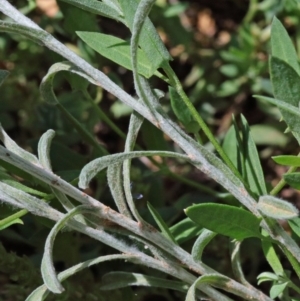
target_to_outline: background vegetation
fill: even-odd
[[[277,108],[253,98],[253,94],[272,95],[268,71],[268,59],[271,22],[274,14],[282,21],[299,51],[300,43],[299,19],[300,13],[298,2],[293,0],[235,1],[176,1],[158,0],[151,13],[151,18],[174,59],[172,65],[184,86],[186,92],[217,138],[221,142],[231,123],[232,115],[244,114],[249,123],[263,163],[265,176],[269,185],[274,185],[286,169],[274,163],[271,156],[283,153],[296,155],[298,150],[297,143],[289,133],[283,134],[286,125],[279,122],[280,114]],[[63,178],[69,180],[76,179],[82,167],[101,152],[82,139],[63,111],[44,102],[39,93],[39,84],[51,65],[63,58],[21,36],[0,33],[0,68],[12,72],[0,90],[0,120],[3,127],[20,146],[35,152],[40,135],[50,128],[57,132],[51,150],[53,170]],[[183,218],[183,209],[192,204],[218,200],[226,193],[215,183],[189,165],[159,158],[135,160],[132,167],[133,189],[140,212],[147,221],[154,223],[146,205],[147,201],[154,205],[169,226]],[[17,0],[12,3],[74,51],[105,73],[128,92],[134,95],[133,78],[130,72],[98,54],[79,39],[74,31],[97,31],[114,35],[127,40],[131,35],[125,27],[107,19],[85,13],[71,5],[57,1],[57,5],[51,1]],[[83,80],[62,72],[55,77],[55,91],[61,105],[91,133],[109,154],[119,152],[124,149],[124,134],[127,130],[131,110],[99,87],[90,86]],[[28,214],[22,217],[24,225],[14,225],[0,232],[0,238],[3,246],[0,250],[0,301],[23,300],[41,281],[39,267],[46,237],[53,224],[45,219]],[[69,280],[64,294],[48,298],[55,300],[127,300],[148,301],[183,300],[183,295],[173,291],[145,288],[129,288],[101,294],[97,287],[102,275],[112,270],[119,270],[118,263],[110,263],[84,271]],[[80,234],[66,231],[57,237],[54,253],[57,271],[63,270],[83,260],[111,253],[109,248]],[[249,239],[243,243],[242,260],[247,278],[256,285],[256,276],[269,268],[255,239]],[[231,275],[227,241],[221,236],[209,246],[204,255],[205,261],[219,272]],[[146,149],[175,150],[176,145],[149,123],[145,121],[138,139],[139,146]],[[107,205],[114,206],[104,173],[98,176],[87,192]],[[299,194],[287,187],[280,194],[299,206]],[[1,206],[0,219],[14,212],[11,207]],[[162,102],[166,111],[173,115],[168,98],[163,98]],[[182,246],[190,251],[194,240],[186,240]],[[152,83],[165,91],[167,86],[160,80]],[[128,263],[122,270],[136,272],[136,267]],[[198,138],[209,148],[214,149],[201,134]],[[92,99],[80,89],[86,86]],[[235,202],[229,198],[224,198],[223,203]],[[33,188],[44,191],[37,182]],[[268,292],[269,286],[265,283],[261,286]],[[140,271],[145,272],[146,268],[139,267]],[[171,171],[165,167],[166,162],[170,167]],[[22,183],[29,185],[25,178]],[[151,271],[155,276],[160,273]],[[287,264],[282,257],[283,265]]]

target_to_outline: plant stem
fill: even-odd
[[[221,146],[200,115],[184,91],[180,82],[175,73],[169,64],[165,64],[164,69],[169,78],[177,92],[181,97],[184,102],[190,111],[193,117],[205,134],[209,140],[213,145],[220,156],[226,164],[231,170],[237,178],[238,177],[245,185],[244,180],[232,162],[224,151]]]

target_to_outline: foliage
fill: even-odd
[[[203,66],[195,65],[182,83],[170,63],[172,58],[149,17],[152,9],[160,18],[154,20],[170,33],[173,43],[183,44],[191,58],[196,52],[190,47],[191,37],[177,17],[188,7],[182,2],[172,6],[163,1],[145,0],[62,0],[58,2],[60,9],[57,19],[44,19],[38,25],[26,16],[36,7],[31,0],[21,13],[6,0],[0,0],[0,10],[3,14],[0,26],[4,43],[16,43],[24,53],[30,52],[41,58],[47,57],[48,72],[40,76],[38,66],[33,66],[32,72],[22,57],[15,58],[4,50],[5,60],[20,64],[25,90],[32,99],[31,103],[11,103],[11,95],[22,97],[22,92],[13,92],[6,87],[23,84],[20,77],[10,76],[8,70],[0,70],[0,84],[3,92],[0,137],[3,144],[0,148],[0,199],[5,205],[0,226],[4,233],[17,226],[21,229],[15,239],[24,240],[30,246],[42,248],[41,272],[43,283],[28,295],[27,301],[50,299],[57,293],[63,299],[74,300],[76,294],[86,294],[86,300],[104,300],[108,297],[118,300],[133,300],[133,286],[155,288],[170,300],[174,295],[189,301],[207,297],[211,300],[232,300],[231,295],[246,300],[299,300],[300,254],[298,245],[300,229],[298,208],[276,196],[286,183],[298,190],[300,186],[299,175],[296,171],[300,164],[297,156],[283,155],[272,157],[277,164],[292,166],[273,189],[266,179],[266,173],[256,144],[258,135],[270,135],[270,128],[262,127],[254,135],[244,115],[234,117],[226,134],[217,136],[211,129],[213,114],[226,106],[226,97],[237,98],[242,90],[268,94],[255,97],[262,110],[275,117],[281,115],[296,142],[300,142],[299,111],[299,66],[297,53],[285,28],[274,14],[285,13],[290,14],[294,24],[298,25],[299,5],[296,1],[274,5],[269,1],[250,1],[249,9],[238,32],[226,47],[212,55]],[[257,275],[258,283],[271,282],[269,294],[256,288],[244,274],[241,247],[258,242],[273,272],[265,271]],[[231,265],[233,273],[207,264],[205,251],[214,243],[220,248],[220,239],[229,240],[231,247]],[[35,269],[28,262],[1,250],[3,257],[0,268],[23,284],[24,266],[35,276],[31,279],[35,285],[39,282]],[[163,175],[201,191],[194,200],[189,194],[172,201],[172,208],[164,207],[167,198],[162,191]],[[253,19],[260,14],[264,16],[265,27],[271,22],[271,51],[269,60],[270,80],[264,77],[267,70],[267,60],[259,60],[257,54],[267,29],[258,28]],[[91,277],[86,268],[100,264],[102,284],[91,282],[77,287],[66,280],[84,270]],[[25,112],[20,128],[29,130],[32,141],[26,143],[27,137],[18,138],[19,145],[5,132],[17,126],[10,113],[12,109]],[[124,147],[112,147],[98,140],[97,128],[99,120],[124,141]],[[216,190],[186,177],[182,171],[191,171],[193,166],[219,185]],[[103,30],[97,21],[105,18],[124,27],[124,32],[131,34],[121,38]],[[33,217],[40,230],[51,228],[45,242],[32,243],[30,223]],[[130,116],[127,134],[111,119],[106,102],[116,100],[110,109],[115,116]],[[216,57],[222,62],[218,75],[204,76]],[[128,80],[109,68],[116,68],[134,83],[136,98],[126,92]],[[279,133],[280,125],[270,127],[280,138],[276,145],[285,145],[291,138]],[[79,251],[86,246],[79,233],[92,238],[93,250]],[[36,83],[27,80],[31,75],[40,79],[39,91]],[[37,148],[37,156],[20,145]],[[292,237],[282,227],[283,222],[291,227]],[[56,267],[56,259],[66,262],[61,269]],[[37,114],[28,113],[34,104],[37,108]],[[110,194],[103,184],[107,180]],[[198,101],[209,96],[207,103]],[[283,266],[283,254],[288,259]],[[113,290],[112,295],[106,294],[106,290]],[[53,35],[46,30],[50,25]],[[174,28],[183,34],[177,36]],[[107,179],[103,174],[107,168]]]

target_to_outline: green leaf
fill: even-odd
[[[257,207],[260,212],[264,215],[270,217],[274,219],[284,219],[282,220],[292,219],[298,216],[299,212],[297,208],[292,204],[288,202],[269,195],[265,195],[260,197],[259,200]]]
[[[136,255],[132,255],[116,254],[118,255],[113,255],[101,256],[78,264],[58,274],[58,278],[61,282],[65,280],[71,276],[77,273],[86,268],[99,263],[107,261],[115,260],[119,260],[121,259],[126,261],[130,261],[136,259]],[[47,288],[46,285],[41,285],[41,286],[34,290],[26,299],[26,301],[42,301],[46,299],[50,292]]]
[[[242,167],[242,156],[241,158],[242,152],[241,153],[242,147],[238,147],[239,143],[238,140],[237,142],[238,135],[235,125],[231,125],[224,138],[223,142],[222,147],[224,151],[237,169],[242,174],[243,174]]]
[[[272,243],[266,240],[262,240],[262,248],[265,256],[269,264],[272,268],[275,273],[279,276],[284,274],[284,271],[281,263],[279,259]]]
[[[193,246],[192,251],[192,255],[193,259],[197,261],[201,261],[202,255],[204,250],[207,245],[217,234],[217,233],[211,231],[206,229],[203,229],[203,230],[197,239]]]
[[[103,169],[112,164],[122,163],[125,160],[131,159],[144,156],[156,156],[154,155],[172,157],[188,160],[190,159],[186,155],[182,155],[174,152],[158,151],[132,151],[134,152],[120,153],[111,155],[98,158],[92,161],[85,165],[80,174],[79,183],[79,188],[87,188],[90,181],[94,177]]]
[[[0,69],[0,88],[1,86],[4,82],[7,77],[8,77],[9,73],[8,71]]]
[[[243,115],[241,115],[242,127],[243,149],[245,164],[245,169],[246,173],[247,181],[250,187],[250,189],[258,195],[263,195],[267,193],[264,176],[259,157],[256,146],[253,140],[248,123]]]
[[[44,252],[41,265],[41,271],[44,282],[48,289],[53,292],[58,294],[63,292],[64,290],[59,279],[58,279],[53,263],[52,256],[52,252],[54,243],[56,236],[61,229],[65,226],[69,219],[70,219],[76,215],[84,213],[84,212],[93,213],[94,211],[91,206],[81,205],[68,212],[61,220],[59,220],[51,230],[47,238],[44,249]]]
[[[294,46],[286,30],[280,21],[274,16],[271,28],[271,48],[272,56],[280,59],[284,61],[290,65],[298,74],[300,74],[300,70],[298,61],[298,57]]]
[[[155,28],[149,18],[147,17],[144,24],[140,34],[139,43],[140,46],[145,53],[149,60],[152,64],[152,73],[166,62],[172,59],[160,38]],[[139,3],[139,0],[119,0],[128,28],[132,31],[133,29],[133,24]],[[143,18],[143,16],[139,16],[137,17]]]
[[[102,278],[100,289],[103,290],[112,290],[129,286],[149,286],[153,287],[164,288],[181,291],[182,292],[187,292],[188,286],[182,282],[178,281],[174,281],[141,274],[124,272],[111,272],[106,274]]]
[[[53,137],[54,139],[55,133],[53,130],[48,130],[47,132],[43,134],[39,141],[38,146],[38,154],[39,160],[41,164],[45,169],[52,170],[50,158],[50,148]]]
[[[285,109],[279,108],[283,117],[283,118],[291,130],[293,134],[300,144],[300,132],[299,113],[299,108],[300,78],[296,71],[289,65],[284,61],[275,57],[271,57],[270,62],[270,68],[271,80],[273,88],[275,99],[281,100],[292,106],[293,111],[289,112]]]
[[[200,234],[203,228],[203,227],[198,225],[195,223],[189,218],[186,218],[171,227],[170,230],[172,234],[178,243],[181,244],[191,239]]]
[[[269,272],[264,272],[260,274],[257,277],[258,281],[258,285],[259,285],[263,282],[270,281],[277,281],[279,278],[279,276],[273,273]]]
[[[124,23],[124,19],[121,13],[110,6],[102,2],[94,0],[59,0],[75,6],[81,9],[82,10],[95,14],[99,15],[116,20],[117,21]]]
[[[278,164],[289,166],[293,166],[296,167],[300,166],[300,157],[296,156],[288,155],[282,155],[280,156],[273,156],[272,159]]]
[[[208,203],[202,204],[194,205],[185,209],[185,213],[191,220],[205,228],[217,233],[225,235],[238,240],[242,240],[249,237],[257,237],[262,238],[259,230],[260,220],[251,213],[243,209],[227,205]]]
[[[274,299],[280,295],[286,288],[288,286],[289,282],[286,282],[282,283],[277,283],[273,284],[270,290],[270,298]]]
[[[300,172],[293,172],[295,173],[284,174],[283,177],[286,182],[292,187],[296,189],[300,190]]]
[[[6,219],[0,220],[0,231],[5,229],[11,226],[11,225],[18,224],[24,224],[22,220],[18,218],[16,219],[5,222]]]
[[[147,201],[147,206],[150,212],[156,223],[160,229],[163,235],[168,239],[176,244],[178,244],[171,232],[169,228],[160,215],[156,209],[148,202]]]
[[[277,146],[283,147],[286,146],[289,140],[289,137],[273,126],[268,125],[264,124],[258,124],[250,126],[251,133],[254,141],[256,145],[260,145]]]
[[[298,118],[300,117],[300,113],[296,108],[296,107],[284,101],[277,99],[274,98],[257,95],[254,95],[252,96],[261,100],[266,101],[272,104],[277,106],[281,111],[285,111],[288,114],[296,115],[293,117]]]
[[[77,35],[89,46],[97,52],[103,56],[123,67],[129,70],[133,70],[132,69],[130,50],[130,43],[123,40],[119,38],[113,36],[100,33],[90,32],[76,31]],[[147,57],[144,52],[140,48],[138,56],[138,73],[148,78],[152,76],[156,70],[153,68],[152,63]]]
[[[291,228],[295,234],[299,237],[300,237],[300,218],[295,218],[291,220],[288,220],[288,222]]]
[[[63,29],[68,33],[71,38],[76,37],[75,33],[77,32],[75,31],[97,31],[100,29],[99,28],[96,16],[89,13],[75,6],[70,5],[70,4],[65,1],[63,2],[59,2],[60,9],[63,14],[64,18],[63,19]]]
[[[190,111],[187,106],[183,101],[180,96],[177,92],[173,87],[169,86],[169,92],[171,103],[172,109],[176,116],[179,120],[184,126],[186,128],[187,132],[195,133],[199,131],[200,127],[197,122],[195,122],[193,117],[192,116]]]

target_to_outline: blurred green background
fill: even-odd
[[[297,144],[289,134],[283,134],[286,125],[279,122],[280,116],[278,109],[251,97],[255,94],[273,95],[269,79],[268,64],[270,25],[274,14],[280,19],[290,34],[299,53],[300,42],[299,3],[295,0],[240,1],[236,0],[212,1],[202,0],[196,1],[158,0],[151,13],[151,18],[174,59],[171,64],[183,84],[187,94],[218,139],[222,140],[231,123],[232,115],[244,114],[250,124],[254,139],[258,146],[266,178],[270,185],[276,183],[284,169],[275,165],[269,157],[276,154],[297,154]],[[76,180],[80,170],[87,162],[99,155],[95,149],[84,141],[61,110],[44,102],[39,93],[40,82],[52,64],[64,60],[56,54],[21,36],[0,33],[0,69],[8,70],[10,75],[0,89],[0,122],[9,135],[21,146],[35,153],[38,140],[47,129],[54,129],[56,134],[51,151],[53,170],[69,181]],[[44,0],[15,0],[12,4],[74,51],[103,72],[129,93],[134,95],[133,80],[131,72],[102,57],[87,46],[76,36],[75,31],[98,31],[126,39],[131,38],[128,29],[113,21],[87,13],[60,1]],[[204,185],[217,192],[224,192],[215,183],[183,162],[163,161],[157,158],[159,163],[168,165],[173,172],[193,182],[187,183],[170,175],[165,168],[158,169],[150,160],[134,161],[132,168],[133,192],[143,194],[143,199],[137,201],[141,214],[153,224],[145,203],[151,201],[170,226],[184,218],[183,209],[195,202],[220,201],[216,194],[202,189],[197,183]],[[23,300],[42,281],[38,270],[45,240],[53,223],[29,214],[22,218],[25,225],[14,225],[0,232],[0,238],[3,245],[0,249],[0,301]],[[124,141],[96,112],[93,102],[126,134],[131,109],[100,88],[91,86],[81,78],[62,72],[55,77],[54,84],[55,92],[62,106],[85,127],[110,154],[123,151]],[[116,262],[102,265],[85,271],[68,281],[65,294],[57,296],[49,296],[49,300],[127,300],[148,301],[183,300],[183,294],[171,291],[146,288],[131,288],[110,292],[101,292],[97,287],[102,275],[112,270],[136,271],[166,277],[145,268]],[[83,260],[115,252],[109,248],[77,233],[65,232],[57,237],[54,255],[57,270],[63,270]],[[256,283],[255,277],[263,270],[268,268],[259,249],[259,243],[255,239],[244,242],[243,262],[246,275],[251,282]],[[205,261],[215,269],[230,276],[231,272],[227,242],[222,236],[209,246],[205,255]],[[138,139],[139,146],[149,149],[176,150],[176,145],[149,123],[145,121]],[[105,173],[101,173],[92,184],[88,192],[105,204],[114,207],[106,181]],[[46,193],[48,188],[20,176],[20,181],[24,184]],[[285,198],[300,201],[299,194],[287,188],[281,193]],[[152,81],[152,86],[167,92],[167,85],[155,77]],[[6,217],[14,212],[13,208],[1,205],[0,218]],[[174,118],[167,93],[162,100],[163,107]],[[79,89],[87,86],[93,103]],[[193,241],[185,241],[183,247],[190,251]],[[202,139],[208,148],[213,149],[203,135]],[[53,200],[53,205],[61,209],[57,201]],[[6,172],[3,166],[0,172]]]

